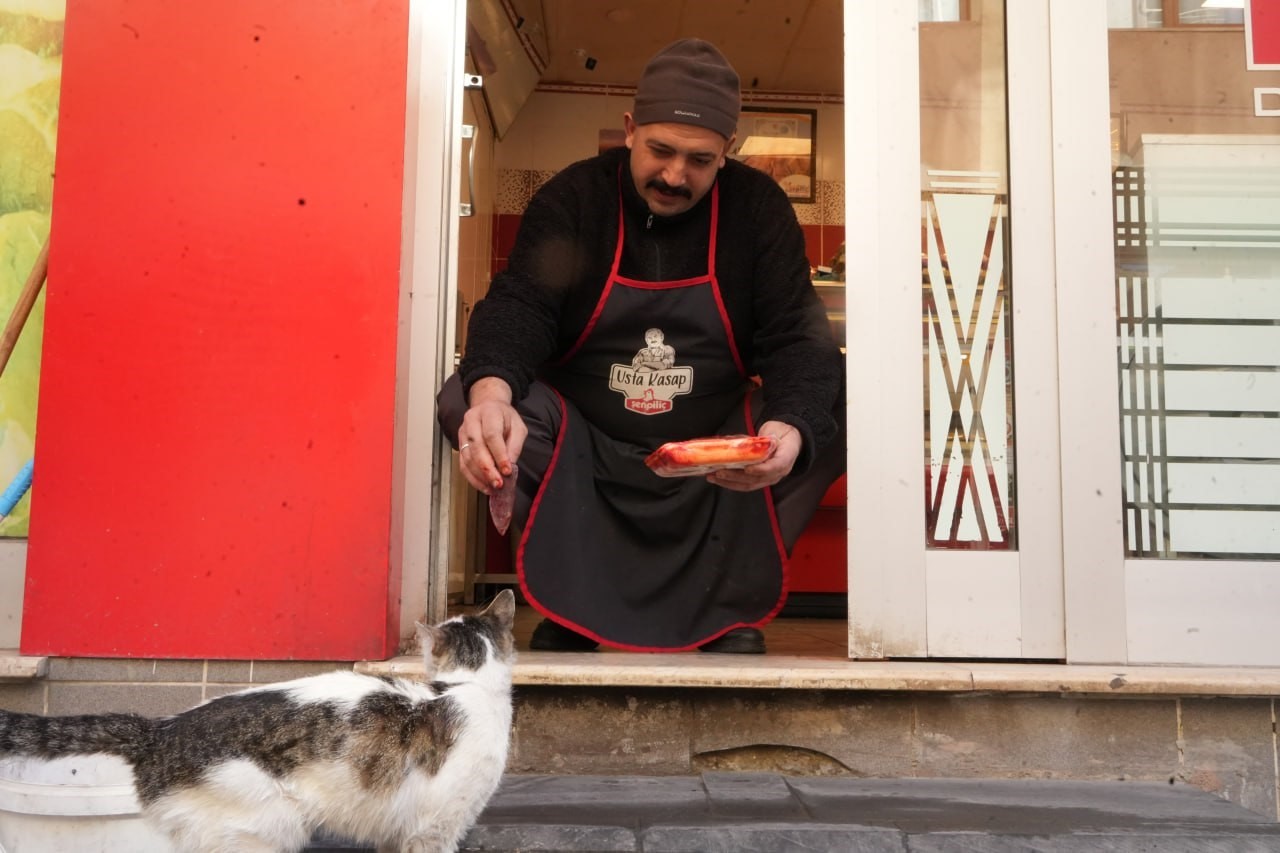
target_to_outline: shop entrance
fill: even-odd
[[[817,235],[816,267],[828,260],[828,235],[843,245],[846,270],[841,295],[851,399],[846,511],[847,651],[854,658],[982,658],[1087,662],[1274,663],[1280,587],[1274,580],[1275,460],[1274,311],[1275,134],[1273,101],[1280,82],[1243,10],[1211,11],[1199,3],[1060,2],[1056,0],[843,3],[843,44],[822,55],[822,68],[844,53],[840,98],[816,102],[818,181],[839,185],[839,217],[803,223]],[[630,93],[618,92],[600,120],[581,109],[544,113],[516,170],[502,139],[491,154],[497,200],[531,188],[551,166],[540,158],[585,115],[589,132],[615,125]],[[500,260],[510,211],[494,208],[492,257]],[[590,98],[574,83],[531,99]],[[674,29],[633,49],[644,57],[677,34]],[[690,15],[738,4],[676,3]],[[796,2],[778,7],[795,15],[825,4]],[[549,35],[561,4],[542,4]],[[647,22],[635,17],[627,24],[633,37]],[[652,16],[674,27],[687,18]],[[624,20],[628,3],[606,12]]]

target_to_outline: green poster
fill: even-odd
[[[65,0],[0,0],[0,330],[6,325],[49,233],[61,69]],[[0,379],[0,493],[14,494],[24,470],[33,457],[44,306],[43,291],[30,314]],[[30,491],[0,520],[0,537],[26,537],[28,528]]]

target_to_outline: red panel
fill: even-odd
[[[842,510],[847,506],[847,474],[842,474],[838,479],[829,486],[819,504],[821,507],[838,508]]]
[[[822,259],[821,233],[821,225],[800,225],[804,236],[806,253],[811,267],[816,267],[826,262]]]
[[[797,593],[807,592],[816,593],[847,592],[847,526],[845,509],[820,508],[793,547],[789,565],[790,591]]]
[[[847,592],[847,475],[842,475],[827,489],[813,518],[793,547],[790,563],[791,592]]]
[[[508,259],[515,244],[516,238],[522,219],[522,214],[497,214],[494,218],[495,239],[494,244],[494,257],[498,259]]]
[[[1261,66],[1280,67],[1280,0],[1252,0],[1248,3],[1250,51],[1252,65]]]
[[[355,659],[390,655],[397,644],[398,585],[389,561],[391,469],[406,74],[407,0],[68,0],[50,268],[22,648],[31,654],[284,659]]]
[[[830,265],[845,240],[845,225],[823,225],[822,230],[822,239],[823,265]]]

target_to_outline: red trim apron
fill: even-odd
[[[646,282],[620,276],[625,229],[620,208],[617,247],[609,277],[587,327],[565,356],[541,375],[559,396],[560,421],[550,462],[534,499],[517,555],[517,570],[526,598],[544,616],[611,646],[641,651],[681,651],[693,648],[736,627],[764,625],[780,610],[786,595],[786,555],[769,489],[742,494],[712,485],[702,477],[660,478],[643,465],[644,457],[663,441],[754,432],[750,388],[714,272],[719,195],[713,186],[707,274],[692,279]]]

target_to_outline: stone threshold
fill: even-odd
[[[1262,667],[1051,664],[1029,663],[894,661],[861,661],[805,656],[660,655],[623,653],[565,653],[521,651],[512,677],[516,686],[642,687],[677,687],[938,692],[943,693],[1031,693],[1166,696],[1280,697],[1280,668]],[[49,658],[0,649],[0,682],[28,681],[48,676]],[[419,656],[400,656],[386,660],[356,662],[356,672],[414,678],[423,674]]]
[[[0,681],[24,681],[44,677],[48,671],[48,657],[23,656],[15,650],[0,649]]]
[[[1173,696],[1280,697],[1280,668],[1184,666],[1105,665],[963,662],[869,661],[780,655],[748,656],[694,654],[666,655],[619,653],[564,653],[520,651],[512,679],[519,686],[763,688],[770,689],[950,692],[955,693],[1029,693]],[[412,678],[422,673],[422,660],[414,655],[355,664],[356,672]]]

